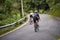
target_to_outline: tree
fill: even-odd
[[[5,3],[5,12],[11,15],[12,8],[11,10],[12,7],[12,5],[11,1],[6,0]]]
[[[45,10],[48,10],[50,8],[47,2],[45,1],[47,0],[43,0],[41,4],[41,8]]]
[[[0,5],[3,5],[5,2],[5,0],[0,0]]]

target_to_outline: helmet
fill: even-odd
[[[37,10],[33,11],[36,12],[37,12]]]
[[[33,13],[29,13],[32,15],[33,15]]]

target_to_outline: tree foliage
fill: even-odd
[[[1,21],[0,25],[1,24],[3,20],[8,20],[6,21],[10,20],[9,21],[12,20],[13,20],[13,21],[21,18],[22,17],[21,6],[21,0],[0,0],[0,23]],[[32,11],[37,10],[38,10],[38,11],[42,9],[43,10],[45,11],[48,10],[53,6],[60,2],[59,0],[22,0],[23,2],[23,8],[25,13],[26,13],[31,10],[34,10]],[[8,22],[8,23],[9,23],[10,22]]]

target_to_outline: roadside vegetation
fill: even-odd
[[[48,15],[49,14],[56,16],[56,17],[60,17],[60,3],[56,4],[55,6],[51,7],[52,8],[48,11]]]
[[[0,35],[1,35],[8,32],[17,28],[27,21],[27,18],[26,18],[22,21],[24,22],[18,22],[15,24],[6,28],[0,29]]]
[[[5,25],[10,24],[17,21],[22,18],[23,18],[22,13],[22,12],[21,8],[22,10],[21,5],[21,0],[0,0],[0,26],[4,26]],[[33,10],[32,11],[36,10],[40,13],[42,14],[42,13],[46,12],[48,14],[55,16],[60,17],[60,0],[23,0],[23,6],[24,12],[24,16],[26,16],[29,12],[29,11]],[[13,29],[20,25],[22,24],[16,25],[18,24],[14,25],[10,28],[6,28],[2,30],[0,30],[1,35],[2,34]],[[7,31],[6,32],[6,30],[7,30]],[[16,27],[15,27],[15,26],[16,26]]]

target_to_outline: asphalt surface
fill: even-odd
[[[0,40],[58,40],[53,36],[56,35],[60,35],[60,20],[53,17],[49,15],[45,14],[41,14],[40,16],[41,20],[39,22],[39,31],[38,32],[34,32],[34,28],[33,24],[34,26],[33,22],[30,26],[29,22],[24,26],[21,28],[20,28],[17,30],[13,32],[8,34],[8,35],[1,37]]]

